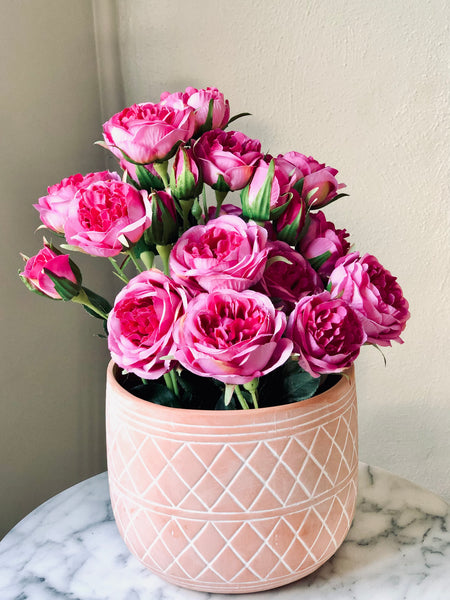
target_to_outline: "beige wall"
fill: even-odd
[[[17,521],[40,503],[64,488],[105,468],[103,425],[104,367],[106,356],[104,341],[93,336],[99,325],[75,305],[49,301],[28,292],[17,277],[17,269],[22,266],[19,251],[31,255],[41,248],[42,232],[33,233],[40,223],[37,212],[31,207],[50,185],[73,173],[104,169],[104,152],[92,143],[101,136],[101,122],[91,3],[87,0],[10,0],[3,2],[0,23],[1,86],[0,113],[1,148],[0,175],[1,186],[0,217],[2,225],[0,266],[2,291],[0,352],[1,386],[0,417],[0,537]],[[94,260],[86,274],[87,287],[108,289],[109,282]]]
[[[371,252],[397,275],[411,306],[412,317],[404,336],[405,345],[386,350],[387,369],[377,351],[367,347],[358,361],[360,421],[360,453],[363,460],[397,472],[450,498],[450,388],[447,380],[449,355],[449,213],[448,160],[449,142],[448,105],[449,8],[445,0],[394,2],[315,0],[200,0],[180,1],[118,0],[122,64],[127,103],[158,99],[161,90],[177,91],[187,86],[217,85],[230,98],[233,114],[248,110],[254,116],[237,123],[248,135],[260,137],[264,148],[274,154],[293,150],[308,153],[337,167],[351,195],[326,211],[337,225],[349,228],[355,248]]]

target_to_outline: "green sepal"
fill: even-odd
[[[202,188],[202,183],[199,172],[199,179],[196,185],[194,176],[190,170],[189,159],[183,148],[182,147],[183,157],[183,170],[176,181],[174,167],[173,165],[170,174],[170,188],[173,196],[179,200],[188,200],[192,199],[198,195]]]
[[[21,275],[21,273],[20,268],[18,271],[19,277],[28,290],[32,292],[47,298],[54,300],[60,300],[60,298],[53,298],[42,292],[34,287],[25,277]]]
[[[54,284],[56,292],[60,295],[62,300],[66,301],[70,301],[75,297],[79,295],[81,289],[81,285],[73,282],[65,278],[55,276],[51,271],[44,267],[43,270],[45,274],[49,277]]]
[[[242,112],[230,118],[226,125],[224,127],[225,130],[230,124],[238,119],[243,117],[246,116],[250,116],[253,114],[246,112]]]
[[[136,165],[136,175],[139,182],[140,188],[150,192],[153,190],[164,190],[164,184],[161,178],[157,177],[143,166],[141,165]]]
[[[287,195],[288,199],[287,200],[283,205],[278,206],[270,211],[270,218],[271,220],[275,220],[279,219],[286,210],[288,207],[292,199],[292,194],[290,193],[288,194]]]
[[[221,192],[229,192],[230,190],[229,186],[226,183],[222,175],[220,174],[216,183],[210,186],[214,189]]]
[[[294,184],[293,187],[299,194],[301,196],[303,188],[304,180],[304,178],[302,178]]]
[[[175,242],[178,238],[178,224],[176,218],[175,220],[156,192],[151,196],[152,219],[151,226],[145,231],[144,238],[147,243],[166,246]],[[158,207],[160,212],[158,216]]]
[[[156,245],[150,241],[146,235],[148,230],[146,230],[143,235],[133,247],[133,251],[137,259],[139,259],[143,253],[150,251],[156,254]]]
[[[322,208],[325,206],[327,206],[339,199],[343,197],[348,197],[349,195],[350,194],[342,193],[340,194],[338,194],[335,196],[329,201],[326,204],[318,208]],[[312,206],[311,207],[312,210],[316,207]]]
[[[87,288],[83,287],[83,289],[92,305],[107,315],[111,311],[112,307],[106,299],[92,291]],[[90,315],[100,319],[105,320],[100,315],[88,307],[83,305],[85,309]]]
[[[210,99],[208,106],[208,111],[207,116],[205,122],[199,129],[196,133],[195,136],[196,138],[201,136],[204,133],[211,130],[212,128],[213,115],[214,101],[213,99]]]
[[[294,246],[299,240],[303,231],[303,227],[299,232],[299,228],[302,218],[302,211],[299,211],[295,219],[292,223],[285,226],[284,228],[277,232],[277,239],[285,242],[292,246]]]
[[[331,251],[327,251],[318,256],[313,258],[307,259],[311,266],[314,270],[318,271],[321,266],[329,259],[331,255]]]
[[[246,217],[258,221],[267,221],[270,217],[270,204],[272,187],[275,171],[275,163],[273,159],[269,162],[269,167],[264,182],[252,203],[250,204],[248,199],[251,182],[243,189],[240,195],[242,207],[242,214]]]

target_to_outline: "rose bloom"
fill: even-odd
[[[198,375],[217,379],[227,384],[244,384],[273,370],[288,360],[292,350],[292,341],[282,337],[287,322],[284,313],[276,311],[273,305],[267,297],[254,291],[218,290],[209,294],[198,294],[188,305],[186,312],[176,324],[174,334],[176,345],[175,358],[187,369]]]
[[[81,249],[91,255],[105,257],[114,256],[120,253],[128,240],[133,243],[138,241],[150,223],[150,209],[147,192],[136,190],[133,186],[122,182],[111,181],[95,183],[87,188],[80,189],[75,196],[70,206],[68,217],[65,226],[65,235],[68,243]]]
[[[220,128],[204,133],[193,146],[194,153],[202,172],[204,182],[213,187],[221,187],[218,178],[222,177],[225,184],[229,190],[238,190],[244,188],[247,184],[254,171],[256,162],[262,157],[260,141],[249,138],[240,132],[230,131],[224,132]]]
[[[325,216],[320,210],[316,213],[310,213],[310,223],[307,232],[300,241],[300,251],[308,260],[315,259],[329,252],[329,256],[318,269],[318,272],[321,277],[326,278],[330,275],[338,259],[347,254],[350,247],[349,243],[346,239],[349,235],[345,229],[336,229],[333,223],[326,220]]]
[[[190,139],[193,133],[195,124],[194,112],[191,107],[184,107],[176,108],[149,103],[131,105],[115,115],[103,125],[103,131],[105,142],[116,157],[120,158],[130,158],[137,163],[146,164],[156,161],[163,161],[173,155],[178,145]],[[123,157],[122,150],[127,156]]]
[[[299,365],[315,378],[323,374],[340,372],[351,365],[359,354],[361,346],[366,342],[366,336],[356,312],[341,298],[332,298],[328,291],[312,296],[306,296],[299,301],[290,315],[286,331],[286,336],[293,341],[294,349],[299,355]]]
[[[118,366],[145,379],[156,379],[170,370],[173,366],[173,361],[165,357],[174,353],[173,330],[175,322],[183,313],[187,304],[186,294],[168,277],[155,268],[143,272],[132,279],[118,294],[113,308],[108,317],[108,346],[112,357]]]
[[[197,132],[206,122],[209,109],[209,103],[213,99],[212,124],[210,129],[223,128],[228,122],[230,114],[229,102],[225,99],[223,94],[215,87],[209,87],[199,90],[192,87],[187,87],[184,93],[180,92],[175,93],[163,92],[161,95],[161,100],[160,104],[178,107],[180,101],[185,105],[191,107],[195,110],[195,131]]]
[[[367,254],[361,257],[357,251],[337,260],[336,266],[330,276],[331,292],[332,296],[340,296],[350,304],[360,317],[368,342],[382,346],[390,346],[392,341],[402,342],[400,335],[403,330],[410,315],[408,301],[404,298],[402,290],[394,276],[378,262],[374,256]]]
[[[95,182],[102,181],[121,181],[120,176],[116,172],[103,171],[101,172],[89,173],[84,176],[80,174],[73,175],[52,186],[48,187],[46,196],[39,198],[38,204],[33,205],[38,211],[41,220],[46,227],[56,232],[60,233],[64,233],[64,227],[67,217],[70,204],[78,190]]]
[[[296,302],[306,295],[316,294],[322,292],[324,288],[320,277],[304,257],[287,244],[281,241],[275,241],[268,244],[268,253],[266,266],[262,277],[253,289],[268,295],[276,307],[281,309],[288,313],[293,309]]]
[[[81,285],[81,278],[75,274],[72,268],[70,259],[68,255],[58,254],[45,245],[36,255],[28,259],[25,265],[24,270],[19,276],[28,288],[33,290],[50,298],[58,300],[62,299],[60,295],[55,289],[55,284],[44,270],[45,268],[57,277],[67,279],[77,286]]]
[[[300,193],[311,209],[318,209],[327,205],[337,194],[338,190],[346,187],[345,184],[339,184],[336,179],[337,170],[333,168],[320,163],[312,157],[307,157],[299,152],[291,152],[278,156],[284,160],[279,163],[284,164],[288,172],[290,163],[291,167],[291,179],[292,185],[304,177],[302,192]],[[318,189],[312,193],[315,188]],[[285,161],[289,164],[283,163]]]
[[[253,222],[246,223],[241,218],[231,215],[224,215],[210,221],[205,225],[194,226],[187,230],[176,242],[170,254],[170,273],[175,280],[193,291],[205,290],[210,291],[220,288],[228,288],[241,291],[250,287],[261,277],[265,266],[267,254],[267,231]]]

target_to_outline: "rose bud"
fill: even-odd
[[[151,243],[164,246],[174,243],[178,238],[178,228],[177,213],[173,197],[168,193],[164,191],[155,191],[149,197],[151,208],[151,224],[145,235]]]
[[[254,171],[256,162],[261,158],[261,143],[257,140],[252,140],[240,132],[230,131],[224,132],[220,128],[204,133],[196,142],[193,147],[194,154],[201,169],[204,182],[219,191],[224,192],[239,190],[246,186]]]
[[[240,217],[242,215],[242,211],[240,207],[234,205],[229,203],[225,203],[220,206],[220,211],[219,216],[226,215],[231,215]],[[216,206],[210,206],[207,211],[208,221],[215,218],[216,210]]]
[[[67,242],[91,255],[107,257],[116,256],[131,244],[137,242],[150,224],[150,208],[147,191],[139,191],[127,183],[114,181],[95,183],[86,188],[80,189],[75,196],[70,206],[67,220],[65,226],[65,233]]]
[[[209,221],[206,225],[199,225],[192,227],[185,232],[174,245],[170,255],[170,271],[174,280],[190,289],[194,294],[204,290],[211,291],[218,288],[227,288],[241,291],[250,287],[261,278],[265,265],[267,254],[267,233],[265,229],[252,222],[247,223],[240,218],[232,215],[225,215]]]
[[[287,243],[290,245],[295,245],[300,239],[305,221],[306,213],[307,208],[305,202],[294,189],[291,189],[292,197],[287,208],[276,222],[275,227],[278,239]]]
[[[226,289],[197,295],[189,303],[185,313],[175,325],[174,338],[176,346],[175,357],[185,368],[202,377],[212,377],[226,384],[245,384],[275,369],[288,359],[292,350],[292,341],[282,337],[287,322],[284,313],[275,310],[274,306],[266,296],[250,290],[242,292]]]
[[[266,266],[262,277],[252,289],[263,293],[271,299],[276,308],[281,309],[287,313],[291,312],[298,300],[305,296],[319,293],[323,291],[324,287],[319,276],[306,259],[283,241],[276,241],[268,244],[269,249]]]
[[[406,326],[406,322],[410,316],[408,303],[404,296],[401,288],[389,271],[382,266],[374,256],[366,254],[361,258],[358,252],[353,252],[337,261],[335,268],[330,276],[331,295],[341,297],[351,305],[358,315],[366,333],[368,342],[382,346],[390,346],[392,341],[403,343],[400,335]]]
[[[192,149],[181,146],[177,151],[170,173],[170,187],[172,195],[179,200],[187,200],[192,199],[199,195],[202,188],[201,176],[197,165],[193,157]]]
[[[114,172],[105,171],[101,172],[89,173],[86,175],[76,174],[64,179],[57,184],[47,187],[48,195],[39,198],[38,204],[33,205],[38,211],[41,220],[46,227],[58,233],[63,233],[68,214],[69,206],[77,191],[82,188],[87,187],[93,183],[101,181],[121,181],[120,176]]]
[[[227,125],[230,114],[229,102],[225,99],[223,94],[216,88],[197,89],[192,87],[187,87],[184,93],[181,92],[172,94],[164,91],[161,95],[161,105],[176,105],[181,100],[183,104],[194,109],[195,121],[195,134],[200,134],[208,130],[219,128],[222,129]]]
[[[294,351],[299,354],[299,365],[313,377],[317,377],[323,374],[341,372],[352,364],[359,354],[361,346],[366,342],[366,336],[356,312],[341,298],[332,298],[328,291],[312,296],[306,296],[299,301],[289,317],[286,332],[286,337],[292,340],[294,345]]]
[[[345,229],[336,229],[333,223],[326,220],[325,216],[321,211],[309,214],[309,224],[306,233],[300,241],[299,249],[302,254],[311,264],[317,271],[322,278],[327,278],[331,273],[338,259],[347,254],[350,247],[349,243],[346,239],[349,235]]]
[[[113,308],[108,317],[108,346],[112,357],[118,366],[145,379],[156,379],[169,371],[175,365],[167,356],[174,353],[173,328],[178,318],[184,313],[187,303],[187,298],[183,289],[178,287],[172,280],[157,269],[150,269],[134,277],[118,294]]]
[[[257,164],[251,180],[247,186],[241,191],[241,198],[243,213],[245,217],[261,222],[279,218],[286,208],[291,198],[289,178],[283,170],[279,168],[277,160],[268,155],[259,160]]]
[[[117,158],[125,158],[141,165],[168,160],[175,152],[179,144],[188,141],[192,136],[195,124],[194,110],[190,107],[174,108],[170,106],[163,106],[159,104],[145,103],[133,105],[114,115],[103,126],[104,139],[108,147]]]
[[[82,280],[80,271],[76,264],[70,259],[68,255],[64,255],[44,242],[44,247],[34,256],[30,258],[24,257],[27,261],[23,272],[18,275],[25,285],[32,291],[56,300],[70,300],[80,293]]]

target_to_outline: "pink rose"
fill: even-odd
[[[361,346],[366,342],[366,336],[356,312],[341,298],[332,298],[329,292],[325,291],[317,295],[304,297],[298,302],[290,316],[286,330],[286,336],[293,341],[294,351],[299,353],[299,365],[314,377],[318,377],[322,374],[340,372],[351,365],[359,354]]]
[[[58,279],[66,280],[73,284],[73,295],[76,295],[81,289],[81,275],[78,268],[70,259],[68,255],[59,254],[52,250],[48,245],[44,245],[44,248],[39,251],[38,254],[28,259],[23,272],[18,274],[27,287],[32,290],[53,299],[59,300],[63,299],[60,294],[56,291],[54,283],[47,273],[50,273]]]
[[[401,289],[394,276],[380,264],[374,256],[366,254],[361,258],[357,251],[338,260],[335,268],[330,276],[331,292],[332,296],[339,296],[348,302],[358,314],[367,335],[367,342],[384,346],[390,346],[392,341],[402,342],[400,335],[403,330],[410,315],[408,303],[404,297]]]
[[[269,299],[264,295],[248,290],[241,292],[226,289],[199,295],[190,301],[185,314],[176,324],[174,334],[176,345],[175,358],[186,368],[196,374],[205,377],[212,377],[228,384],[239,384],[246,383],[271,371],[286,362],[292,351],[292,341],[282,337],[287,322],[284,313],[276,311]]]
[[[178,238],[178,227],[177,212],[174,199],[170,193],[163,191],[155,191],[149,196],[149,200],[151,207],[151,224],[147,232],[151,242],[155,244],[165,246],[174,243]]]
[[[256,163],[256,167],[252,177],[248,185],[241,193],[241,198],[243,210],[243,214],[247,217],[259,221],[266,221],[272,218],[277,218],[282,214],[283,209],[292,198],[290,181],[289,177],[279,165],[278,160],[269,155],[266,155]]]
[[[347,254],[350,247],[349,243],[346,239],[349,235],[345,229],[336,229],[333,223],[326,220],[325,216],[320,210],[316,213],[310,213],[310,223],[307,231],[300,241],[299,249],[305,258],[312,262],[321,277],[326,278],[330,275],[338,259]]]
[[[48,195],[39,198],[38,204],[33,205],[40,214],[40,219],[46,227],[56,232],[60,233],[64,233],[64,227],[67,217],[70,203],[76,193],[80,188],[89,186],[92,183],[100,181],[121,181],[120,177],[116,172],[103,171],[101,172],[89,173],[84,176],[80,174],[76,174],[64,179],[59,183],[47,188]]]
[[[174,353],[173,330],[175,322],[183,313],[187,304],[187,298],[185,292],[174,284],[171,279],[155,268],[144,272],[133,278],[118,294],[113,308],[108,317],[108,345],[113,359],[118,366],[145,379],[156,379],[170,370],[173,366],[173,361],[165,357]]]
[[[174,280],[189,288],[193,291],[205,290],[210,291],[221,288],[227,288],[241,291],[248,288],[256,282],[262,275],[266,261],[267,251],[266,245],[267,237],[266,230],[252,222],[246,223],[238,217],[231,215],[224,215],[210,221],[205,225],[200,225],[192,227],[185,232],[174,245],[170,257],[170,271]]]
[[[65,234],[68,243],[79,248],[92,255],[106,257],[118,255],[129,242],[134,243],[138,241],[150,223],[150,209],[147,192],[137,190],[132,186],[126,183],[114,181],[107,181],[93,184],[86,188],[79,189],[70,206],[68,217],[65,226]]]
[[[191,107],[195,110],[195,131],[198,132],[202,127],[206,125],[210,102],[213,101],[212,118],[209,129],[223,128],[228,122],[230,114],[229,101],[225,100],[224,96],[217,88],[211,87],[199,90],[192,87],[187,87],[184,93],[180,92],[172,94],[164,91],[161,95],[161,100],[160,104],[178,107],[180,101],[185,105]]]
[[[296,302],[304,296],[322,292],[324,288],[321,279],[305,258],[287,244],[281,241],[276,241],[268,244],[269,249],[266,266],[262,277],[253,289],[268,295],[276,307],[281,309],[288,313],[293,309]]]
[[[275,227],[278,239],[282,240],[290,245],[296,245],[300,238],[305,221],[307,209],[305,202],[299,195],[295,189],[291,189],[292,198],[287,208],[276,222]]]
[[[345,184],[339,184],[334,176],[339,172],[337,170],[320,163],[312,157],[307,157],[297,152],[290,152],[280,157],[292,165],[291,176],[291,180],[293,184],[303,179],[301,194],[310,209],[319,209],[330,203],[336,196],[338,190],[346,187]],[[286,169],[290,169],[287,164]]]
[[[238,190],[245,187],[254,171],[256,162],[262,157],[260,141],[251,139],[240,132],[230,131],[224,132],[220,128],[204,133],[193,146],[194,154],[198,161],[202,172],[204,181],[215,189],[223,191]]]
[[[164,161],[172,156],[181,142],[185,142],[191,138],[194,130],[195,121],[193,108],[187,107],[176,108],[149,103],[133,105],[116,114],[103,125],[104,140],[115,156],[120,159],[128,157],[140,164],[146,164],[156,161]],[[122,151],[127,155],[124,157]]]

